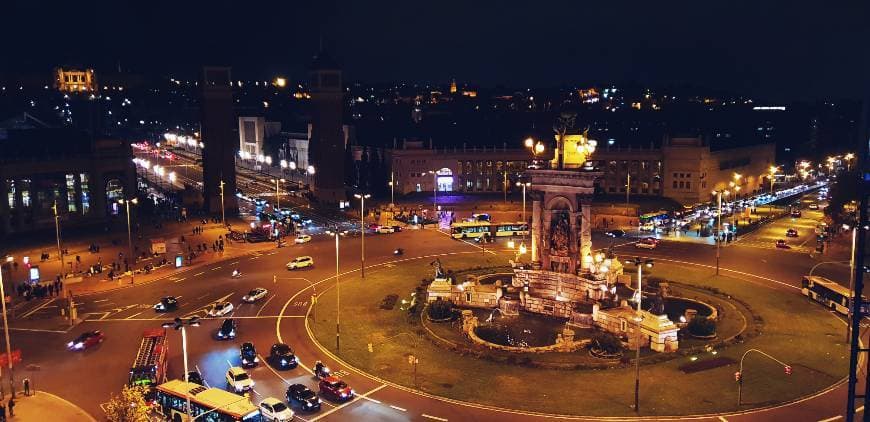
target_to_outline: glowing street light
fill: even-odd
[[[645,265],[648,268],[652,268],[654,264],[653,259],[643,259],[639,257],[635,257],[634,259],[626,261],[626,264],[634,264],[637,268],[637,300],[636,321],[638,325],[637,328],[636,351],[635,392],[635,412],[639,414],[639,371],[641,334],[641,330],[643,318],[642,310],[642,269]]]
[[[365,229],[365,225],[364,221],[365,213],[364,203],[366,198],[367,199],[372,196],[369,194],[354,194],[354,197],[360,200],[361,205],[360,210],[361,247],[361,277],[365,279],[365,244],[364,239]]]
[[[132,241],[130,219],[130,203],[135,204],[134,205],[138,203],[138,198],[134,198],[126,200],[122,198],[118,200],[118,203],[126,206],[127,225],[128,231],[128,258],[130,265],[131,285],[134,284],[135,262],[135,258],[132,252]]]

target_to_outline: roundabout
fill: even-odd
[[[606,370],[550,369],[537,367],[522,356],[499,361],[474,350],[448,350],[429,334],[416,312],[411,318],[399,301],[395,309],[380,309],[384,297],[393,293],[411,303],[410,296],[422,283],[422,275],[432,272],[426,257],[388,263],[382,270],[372,271],[362,283],[355,280],[342,285],[342,312],[349,316],[341,332],[341,348],[336,351],[334,317],[335,289],[331,288],[319,293],[316,319],[306,318],[306,329],[318,347],[365,376],[406,392],[500,411],[582,417],[635,416],[632,406],[633,371],[621,365]],[[839,383],[845,373],[847,350],[840,335],[842,322],[803,297],[723,276],[711,277],[707,269],[660,263],[651,275],[676,282],[674,289],[687,289],[713,303],[721,314],[720,337],[712,348],[709,341],[690,340],[676,353],[643,355],[641,370],[641,406],[644,416],[714,416],[773,407],[809,396]],[[760,360],[745,365],[742,406],[736,407],[737,389],[732,375],[742,352],[757,347],[789,363],[795,370],[787,377],[780,366]],[[461,254],[443,258],[446,268],[498,265],[498,255]],[[688,364],[716,361],[710,368]],[[410,355],[418,362],[415,368],[407,363]]]

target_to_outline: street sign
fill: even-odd
[[[21,349],[14,349],[11,354],[12,356],[12,364],[21,362]],[[8,360],[8,356],[5,352],[0,355],[0,367],[7,367],[9,364]]]

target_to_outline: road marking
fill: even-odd
[[[838,416],[833,417],[817,421],[820,422],[830,422],[844,418],[843,417],[838,415]]]
[[[134,314],[126,318],[123,319],[130,319],[134,318],[139,315],[145,312],[146,311],[141,311],[141,312]]]
[[[177,283],[185,280],[187,278],[181,278],[173,281],[175,282],[173,283]]]
[[[721,416],[718,416],[718,419],[723,422],[728,422],[728,421],[725,417]]]
[[[407,409],[392,405],[389,406],[389,407],[399,411],[406,412],[407,410]]]
[[[282,377],[272,366],[273,365],[269,365],[263,357],[263,356],[258,354],[259,357],[261,361],[265,363],[265,366],[269,368],[271,372],[283,382],[286,384],[290,385],[292,383]]]
[[[197,273],[193,276],[199,276],[204,274],[204,272],[200,272],[198,273]]]
[[[36,332],[61,333],[66,333],[70,330],[62,331],[64,330],[51,330],[45,329],[25,328],[21,328],[9,327],[10,332],[11,331],[15,331]]]
[[[108,301],[110,299],[102,299],[98,300],[94,300],[93,302],[95,303]]]
[[[210,294],[208,293],[205,294],[197,298],[197,300],[207,297]]]
[[[421,414],[422,417],[430,419],[445,422],[449,420],[445,418],[442,418],[426,414]]]
[[[37,307],[21,316],[21,318],[26,318],[45,307],[46,306],[54,301],[57,298],[54,298],[50,300]]]
[[[234,265],[239,263],[239,261],[235,261],[231,263],[230,264],[230,265]]]
[[[261,306],[259,310],[256,314],[257,317],[259,317],[262,312],[270,301],[276,297],[276,294],[268,298],[267,301]]]
[[[222,267],[220,266],[216,267],[210,269],[213,271],[215,271],[220,269]]]
[[[316,417],[311,419],[312,422],[316,421],[325,417],[361,399],[365,399],[369,395],[374,393],[387,386],[386,384],[381,384],[381,385],[361,395],[356,396],[351,400],[326,412],[322,413]]]

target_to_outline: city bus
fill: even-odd
[[[129,385],[136,385],[148,387],[150,389],[165,379],[167,364],[168,345],[165,329],[161,328],[144,330],[141,342],[134,361],[131,367],[129,377]],[[152,397],[149,394],[149,401]]]
[[[171,380],[156,387],[155,409],[167,420],[175,422],[187,420],[186,411],[187,393],[191,404],[191,416],[197,420],[209,422],[261,422],[261,413],[248,397],[235,394],[216,388],[209,388],[193,383],[189,383],[179,380]]]
[[[802,279],[802,294],[813,300],[831,309],[844,315],[848,315],[851,295],[849,289],[836,283],[824,277],[816,276],[804,276]]]
[[[486,236],[491,236],[491,223],[486,221],[479,221],[475,222],[463,222],[451,224],[451,236],[456,239],[475,238]]]
[[[507,223],[495,223],[497,237],[510,236],[527,236],[529,233],[528,224],[521,222],[511,222]]]

